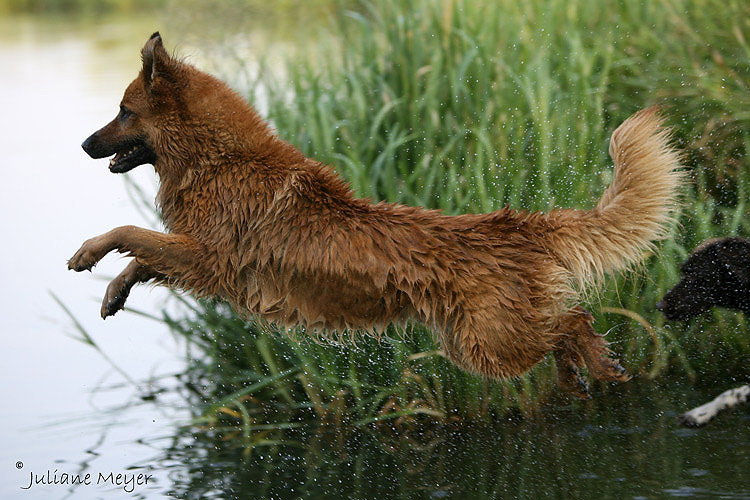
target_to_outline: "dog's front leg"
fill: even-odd
[[[123,226],[114,229],[102,235],[87,240],[68,262],[68,268],[77,271],[89,270],[111,251],[116,250],[121,253],[128,253],[137,258],[139,262],[152,268],[155,272],[170,276],[179,275],[196,266],[199,262],[201,255],[205,254],[204,249],[192,237],[178,234],[162,233],[133,226]]]
[[[121,273],[110,282],[105,293],[101,308],[101,313],[102,319],[113,315],[123,307],[133,286],[139,283],[144,283],[155,278],[162,279],[166,277],[149,266],[145,265],[134,259],[128,265]]]

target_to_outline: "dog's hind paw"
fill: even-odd
[[[582,399],[589,399],[590,397],[588,385],[586,381],[581,375],[577,365],[580,364],[580,357],[568,346],[563,345],[562,347],[554,352],[554,355],[557,366],[558,385],[561,389],[575,397]]]
[[[602,335],[596,334],[591,324],[593,319],[589,315],[578,330],[578,335],[575,337],[578,348],[582,356],[590,376],[598,380],[614,382],[624,382],[630,380],[631,376],[627,372],[623,366],[619,364],[619,360],[611,358],[612,351],[608,347],[608,343]]]
[[[590,399],[590,396],[588,384],[584,378],[576,371],[564,379],[558,378],[558,385],[565,391],[575,397],[582,399]]]
[[[609,358],[606,354],[602,354],[597,358],[587,358],[586,362],[589,373],[593,378],[604,381],[615,382],[626,382],[632,378],[623,366],[619,364],[618,360]]]

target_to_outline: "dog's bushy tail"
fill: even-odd
[[[613,180],[594,209],[589,211],[561,210],[548,214],[554,230],[549,234],[551,249],[582,286],[590,284],[607,273],[624,269],[641,260],[644,252],[653,249],[654,241],[665,238],[674,222],[674,215],[679,203],[679,192],[684,176],[681,167],[681,154],[670,145],[670,131],[663,126],[663,119],[656,106],[639,111],[630,117],[615,130],[611,138],[609,152],[615,164]]]

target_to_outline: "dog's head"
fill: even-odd
[[[210,132],[216,130],[217,123],[228,123],[227,115],[240,113],[241,108],[249,108],[246,102],[220,81],[169,55],[163,45],[161,35],[157,32],[150,37],[141,51],[143,65],[139,75],[127,88],[120,103],[119,112],[112,121],[86,139],[82,144],[84,151],[93,158],[98,159],[114,155],[109,164],[110,171],[116,173],[126,172],[142,164],[150,163],[156,166],[165,161],[179,161],[197,163],[201,152],[211,148]]]
[[[121,101],[119,113],[111,122],[85,140],[81,146],[92,159],[113,156],[108,167],[114,173],[124,173],[144,163],[153,164],[163,181],[165,176],[178,179],[187,169],[214,168],[232,158],[236,162],[251,155],[267,157],[272,144],[280,143],[269,126],[264,122],[246,100],[221,81],[168,54],[164,47],[159,33],[154,33],[142,49],[142,70],[127,88]]]
[[[163,76],[171,73],[172,60],[165,50],[158,32],[152,35],[142,50],[143,68],[139,76],[128,86],[120,103],[118,115],[108,124],[87,138],[82,144],[82,148],[91,158],[98,159],[114,155],[109,164],[110,171],[114,173],[124,173],[142,164],[149,163],[153,164],[159,159],[152,140],[153,118],[159,111],[156,107],[164,107],[165,99],[170,95],[166,87]]]
[[[688,320],[704,312],[714,305],[740,309],[745,309],[748,298],[748,287],[750,287],[750,241],[739,238],[725,238],[706,242],[698,246],[681,266],[682,278],[663,298],[656,306],[670,320]]]

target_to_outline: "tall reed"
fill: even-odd
[[[685,0],[594,2],[583,0],[474,1],[462,0],[379,0],[340,9],[330,28],[333,40],[300,52],[283,63],[283,77],[265,65],[255,85],[245,91],[252,102],[263,96],[270,118],[280,135],[313,157],[336,167],[360,196],[442,209],[447,213],[486,212],[505,206],[541,210],[557,207],[592,208],[613,175],[606,149],[610,132],[632,112],[655,103],[664,105],[679,146],[685,149],[692,184],[686,188],[679,228],[637,272],[610,279],[587,306],[595,313],[597,330],[606,334],[630,371],[649,379],[669,374],[708,380],[746,373],[750,342],[746,320],[738,314],[719,310],[689,324],[666,323],[653,305],[678,278],[679,264],[696,244],[707,237],[750,234],[748,149],[750,25],[750,4],[741,1]],[[220,303],[196,302],[186,318],[169,318],[170,323],[200,348],[198,375],[215,399],[204,416],[213,424],[236,418],[248,439],[282,420],[290,425],[305,415],[360,425],[387,419],[408,422],[419,419],[486,419],[512,408],[529,411],[554,392],[554,366],[548,360],[521,379],[503,382],[486,381],[458,370],[437,355],[430,333],[419,327],[381,343],[365,338],[340,346],[264,333],[258,324],[242,320]]]

